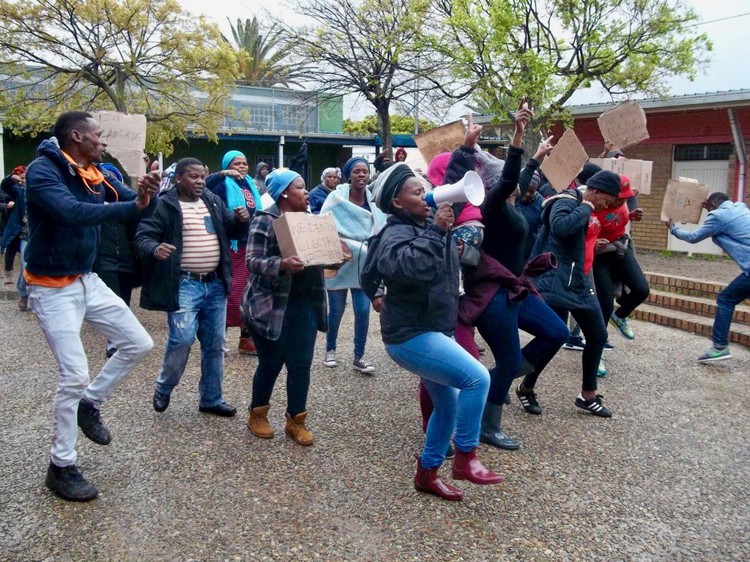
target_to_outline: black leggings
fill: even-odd
[[[267,339],[251,327],[250,331],[258,353],[258,366],[254,375],[251,408],[268,405],[278,376],[285,364],[287,368],[287,411],[292,418],[305,410],[310,380],[310,372],[317,332],[317,326],[315,304],[310,297],[295,298],[291,296],[286,308],[281,335],[277,341]]]
[[[16,255],[20,248],[20,239],[21,238],[17,237],[10,242],[6,248],[4,257],[4,261],[5,271],[12,271],[14,267],[14,263]],[[1,239],[1,232],[0,237]]]
[[[129,272],[122,272],[111,270],[106,271],[98,271],[97,274],[104,283],[129,306],[134,282],[134,274]]]
[[[621,259],[617,258],[614,252],[597,256],[594,263],[593,272],[597,295],[605,326],[614,311],[615,286],[618,281],[623,284],[623,294],[618,300],[620,307],[615,313],[618,318],[626,318],[643,302],[648,298],[650,290],[648,283],[635,256],[635,253],[631,245]]]
[[[585,309],[569,309],[552,306],[553,311],[566,323],[569,311],[580,327],[586,340],[586,345],[582,354],[582,389],[586,391],[595,391],[597,387],[597,370],[607,338],[607,333],[601,311],[598,306]]]

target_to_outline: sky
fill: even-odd
[[[746,31],[750,26],[750,2],[746,0],[689,0],[686,2],[695,9],[703,23],[697,27],[702,32],[707,34],[713,43],[713,50],[709,55],[711,60],[705,69],[701,70],[694,81],[681,78],[670,80],[670,95],[676,95],[711,92],[737,89],[750,88],[750,66],[747,62]],[[230,35],[228,17],[233,23],[238,18],[245,19],[257,15],[262,19],[264,9],[278,17],[298,23],[298,16],[280,0],[210,0],[178,0],[190,12],[204,14],[219,25],[225,35]],[[577,92],[569,103],[576,104],[606,102],[610,99],[602,90],[595,88]],[[374,113],[365,102],[358,101],[352,96],[347,96],[345,104],[345,117],[361,118],[368,114]],[[461,106],[456,106],[447,120],[454,119],[466,110]],[[717,22],[712,21],[739,15],[749,14]]]

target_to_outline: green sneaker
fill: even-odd
[[[698,358],[698,361],[702,363],[707,363],[725,360],[732,358],[731,354],[728,347],[721,349],[715,347],[711,347]]]
[[[635,336],[633,331],[628,325],[627,318],[622,319],[616,316],[615,313],[612,313],[610,321],[619,331],[624,337],[630,340],[633,340]]]
[[[597,372],[597,376],[600,377],[605,377],[607,374],[607,370],[603,360],[600,360],[599,367],[598,365]]]

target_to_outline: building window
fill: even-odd
[[[707,144],[685,145],[676,145],[674,148],[674,161],[718,160],[728,160],[733,151],[732,144]]]

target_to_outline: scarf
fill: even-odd
[[[237,207],[246,207],[247,203],[241,187],[234,178],[229,177],[225,177],[224,182],[226,189],[227,206],[231,212]],[[227,170],[234,159],[241,157],[245,158],[245,156],[241,151],[234,150],[226,153],[222,160],[222,169]],[[256,209],[260,207],[260,195],[254,183],[245,179],[245,184],[247,184],[252,194]],[[239,247],[237,238],[230,241],[230,246],[233,251],[237,252]]]
[[[113,191],[116,203],[120,199],[117,190],[110,184],[106,180],[100,169],[91,162],[85,169],[71,157],[71,156],[61,149],[61,152],[83,182],[88,191],[95,195],[100,195],[101,192],[93,190],[91,186],[97,187],[103,183]]]

